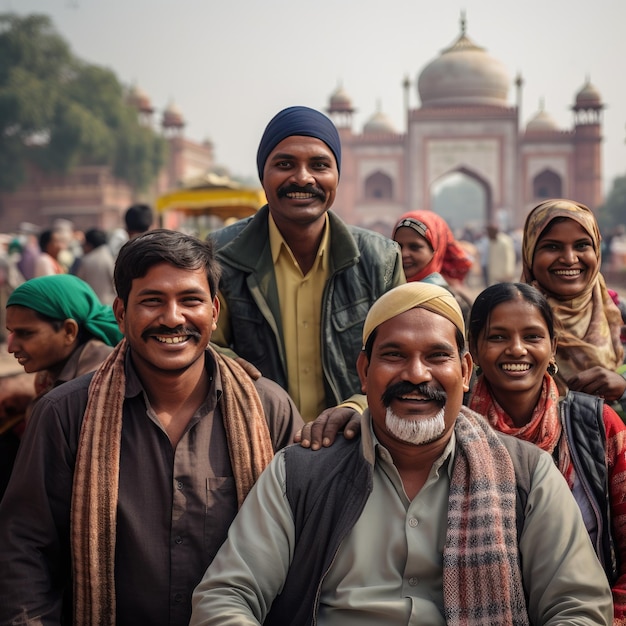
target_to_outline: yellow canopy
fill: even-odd
[[[262,188],[245,187],[226,177],[209,174],[200,178],[189,181],[181,188],[167,192],[156,199],[155,205],[158,213],[164,213],[168,211],[174,211],[188,215],[213,215],[225,220],[229,218],[239,219],[250,216],[266,203],[266,198]]]

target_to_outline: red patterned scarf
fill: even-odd
[[[560,421],[558,404],[559,398],[558,388],[554,380],[546,372],[542,384],[542,391],[538,402],[528,423],[521,427],[515,426],[509,416],[492,395],[489,384],[482,375],[478,377],[468,405],[471,409],[484,416],[496,430],[534,444],[552,455],[558,445],[558,467],[572,488],[572,467],[569,451],[565,440],[562,436],[562,426]]]

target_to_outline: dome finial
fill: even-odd
[[[461,36],[465,36],[466,34],[466,24],[467,26],[466,13],[464,9],[461,12],[460,22],[461,30]]]

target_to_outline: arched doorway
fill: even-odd
[[[492,213],[491,190],[487,183],[481,178],[468,170],[459,169],[441,177],[431,185],[431,208],[445,219],[452,230],[457,236],[467,230],[479,233],[493,217]]]
[[[370,175],[365,181],[364,197],[367,199],[393,199],[393,181],[388,175],[380,171],[377,171]]]
[[[536,176],[533,180],[533,198],[540,201],[551,198],[561,198],[563,194],[562,191],[562,181],[560,175],[549,169],[545,169]]]

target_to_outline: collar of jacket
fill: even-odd
[[[240,231],[232,241],[219,250],[219,255],[228,261],[234,266],[244,269],[253,270],[262,264],[264,255],[269,249],[269,229],[268,225],[269,209],[267,203],[251,218],[245,223]],[[328,211],[330,234],[329,248],[330,252],[330,268],[332,272],[357,263],[360,252],[349,228],[333,211]]]

